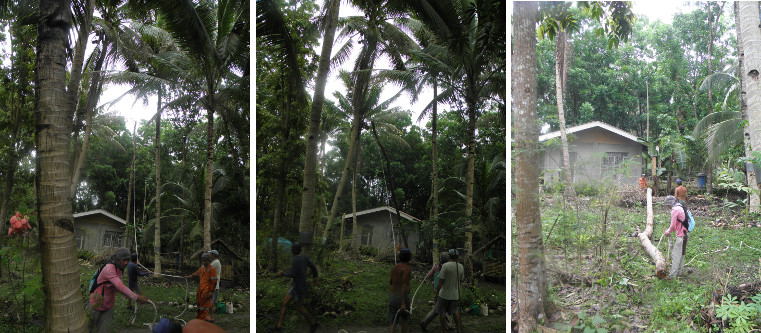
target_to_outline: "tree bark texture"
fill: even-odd
[[[656,276],[660,279],[664,278],[668,273],[664,256],[652,243],[650,239],[652,237],[653,229],[653,222],[654,218],[652,204],[652,194],[651,189],[647,189],[647,214],[646,227],[643,232],[638,232],[638,237],[645,251],[651,258],[654,262],[656,266]]]
[[[207,252],[211,250],[211,240],[210,229],[212,214],[212,183],[215,142],[216,142],[214,132],[214,102],[213,97],[215,89],[210,89],[209,100],[210,98],[210,103],[207,109],[207,155],[205,181],[204,210],[203,235],[204,242],[203,247],[204,252]]]
[[[749,121],[747,97],[747,78],[743,74],[744,70],[744,50],[742,41],[744,37],[742,33],[742,24],[740,20],[739,6],[739,2],[734,2],[734,10],[736,25],[738,46],[738,62],[739,72],[737,76],[740,82],[741,91],[740,98],[741,112],[744,120]],[[752,157],[750,127],[748,121],[743,128],[743,133],[745,153],[746,157]],[[761,200],[759,197],[761,193],[749,193],[749,208],[751,212],[757,212],[761,211]],[[756,169],[746,169],[746,177],[749,189],[758,189],[755,178]]]
[[[431,146],[432,154],[431,158],[432,170],[432,212],[431,216],[433,221],[437,221],[439,211],[438,206],[439,195],[438,194],[438,169],[437,146],[437,102],[434,102],[432,106],[432,116],[431,120],[432,124],[432,133]],[[439,240],[434,236],[432,243],[432,252],[433,264],[435,265],[439,263]],[[437,79],[435,75],[433,78],[433,95],[435,100],[438,94],[437,89]],[[436,236],[438,229],[436,222],[434,222],[433,233]]]
[[[327,241],[330,229],[337,213],[340,200],[353,162],[355,158],[356,147],[360,145],[359,138],[361,131],[361,118],[355,114],[352,124],[349,147],[340,179],[333,198],[333,201],[323,234],[323,243],[324,245]]]
[[[516,222],[519,264],[518,298],[519,312],[519,332],[524,333],[530,332],[536,328],[537,322],[545,318],[544,302],[547,301],[547,288],[538,191],[539,183],[539,154],[536,97],[537,99],[536,82],[536,24],[538,17],[538,2],[514,2],[513,17],[514,48],[512,50],[512,72],[513,112],[515,148],[513,152],[516,163]]]
[[[155,227],[154,236],[154,270],[157,274],[161,274],[161,231],[160,227],[161,217],[161,167],[160,163],[161,119],[162,95],[161,89],[159,89],[157,100],[156,127],[155,162],[155,176],[156,182],[155,187],[155,201],[156,211],[154,227]]]
[[[466,187],[466,200],[465,213],[468,219],[465,235],[466,236],[465,245],[466,256],[464,261],[466,272],[469,274],[473,272],[472,260],[473,246],[472,218],[473,204],[475,169],[475,138],[476,116],[476,102],[473,100],[468,102],[468,139]]]
[[[305,254],[309,254],[313,236],[312,229],[314,209],[314,204],[316,193],[316,176],[317,148],[320,131],[320,121],[324,98],[324,93],[327,76],[330,68],[330,59],[338,18],[340,0],[332,0],[328,11],[325,31],[315,84],[315,90],[311,107],[305,157],[301,208],[299,224],[299,241],[305,250]],[[332,221],[328,220],[327,225]]]
[[[128,195],[126,211],[125,218],[127,225],[129,225],[131,211],[132,207],[134,180],[134,172],[136,156],[136,146],[135,142],[137,131],[136,133],[136,129],[137,121],[133,126],[132,138],[133,154],[131,162],[130,171],[130,178],[128,186]],[[129,235],[126,231],[124,237],[124,242],[125,246],[126,246]],[[136,227],[134,220],[133,222],[132,227],[134,231],[136,237]],[[135,252],[137,254],[137,243],[134,244]]]
[[[563,100],[565,84],[565,80],[567,72],[567,61],[566,57],[567,53],[567,31],[561,31],[557,34],[556,53],[556,99],[558,111],[561,140],[563,171],[564,178],[566,184],[564,192],[567,200],[576,196],[573,186],[573,180],[571,174],[570,156],[566,128]]]
[[[356,208],[356,185],[359,165],[360,163],[360,146],[358,141],[358,144],[353,148],[356,149],[356,156],[354,166],[352,172],[352,189],[351,194],[352,216],[353,223],[352,240],[352,249],[358,252],[360,241],[359,231],[359,227],[357,223]]]
[[[70,186],[71,167],[70,162],[70,136],[72,132],[72,114],[68,108],[66,88],[66,50],[68,46],[68,36],[72,20],[69,1],[59,1],[39,0],[37,55],[35,73],[37,131],[36,135],[37,153],[36,165],[37,175],[36,189],[37,193],[37,206],[40,226],[39,237],[41,250],[43,291],[45,295],[44,312],[45,332],[86,332],[86,321],[80,291],[80,274],[77,260]]]

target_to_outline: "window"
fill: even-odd
[[[371,246],[372,238],[372,226],[368,225],[366,225],[361,227],[361,233],[360,244],[363,245],[367,246]]]
[[[602,158],[601,173],[603,176],[614,175],[618,176],[616,170],[624,161],[627,157],[628,153],[626,152],[607,152],[606,155]]]
[[[106,231],[104,232],[103,241],[103,247],[121,247],[121,242],[123,235],[123,234],[119,232],[110,231]]]

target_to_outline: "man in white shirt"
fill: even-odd
[[[210,311],[210,316],[213,321],[213,311],[217,304],[218,300],[220,285],[220,279],[222,270],[220,261],[218,260],[219,252],[216,250],[212,250],[208,253],[210,253],[212,260],[211,265],[216,269],[217,275],[217,282],[216,287],[213,293],[212,300],[212,305]]]

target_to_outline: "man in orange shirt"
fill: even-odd
[[[682,203],[686,203],[686,199],[687,189],[683,186],[682,185],[682,181],[678,178],[676,182],[678,186],[675,190],[674,195],[674,197],[677,199]]]
[[[648,183],[644,173],[642,174],[638,181],[639,185],[639,189],[644,192],[645,192],[648,187]]]
[[[217,273],[215,267],[209,264],[211,263],[210,256],[207,252],[201,256],[202,264],[196,272],[191,275],[185,276],[186,279],[196,276],[200,277],[199,285],[197,290],[196,299],[198,306],[198,314],[197,319],[206,320],[213,323],[213,318],[207,318],[211,305],[212,307],[211,301],[213,293],[216,287]]]

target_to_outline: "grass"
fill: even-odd
[[[659,280],[654,277],[655,266],[642,248],[638,238],[632,236],[636,227],[645,228],[646,211],[644,207],[623,208],[612,205],[608,210],[607,231],[603,236],[603,217],[608,198],[594,197],[580,198],[578,211],[562,212],[562,200],[559,195],[544,196],[541,210],[547,267],[590,279],[593,283],[587,286],[572,286],[560,282],[557,274],[547,272],[551,300],[560,306],[565,316],[558,327],[566,329],[574,322],[577,330],[598,331],[620,331],[625,329],[649,332],[687,332],[700,329],[699,310],[707,305],[714,291],[723,291],[724,287],[761,280],[758,257],[761,253],[745,245],[761,250],[761,228],[717,228],[709,226],[704,217],[695,216],[697,227],[690,235],[684,260],[693,273],[671,280]],[[653,204],[655,216],[652,241],[655,246],[670,222],[670,215],[660,201]],[[518,262],[515,225],[512,225],[512,261]],[[664,237],[659,248],[666,257],[668,240]],[[518,274],[518,265],[512,265],[514,288]],[[580,318],[572,322],[574,316]]]
[[[382,327],[387,326],[389,283],[389,275],[394,263],[377,262],[370,257],[349,258],[342,256],[331,256],[321,268],[317,285],[312,287],[305,302],[306,309],[319,320],[322,326],[331,328],[354,327]],[[257,272],[257,329],[265,329],[276,325],[282,299],[288,290],[291,280],[265,271]],[[461,304],[472,303],[476,298],[485,300],[493,310],[500,304],[504,306],[506,295],[504,289],[480,288],[464,285],[461,289],[462,300]],[[433,287],[430,280],[422,285],[413,300],[413,318],[421,319],[430,309],[428,302],[432,297]],[[430,267],[413,261],[412,265],[413,269],[410,298],[413,297]],[[305,326],[303,318],[290,305],[284,324],[286,331],[293,331]],[[497,325],[504,331],[504,319]],[[344,281],[348,281],[352,287],[347,287]],[[325,312],[337,312],[335,316]]]

